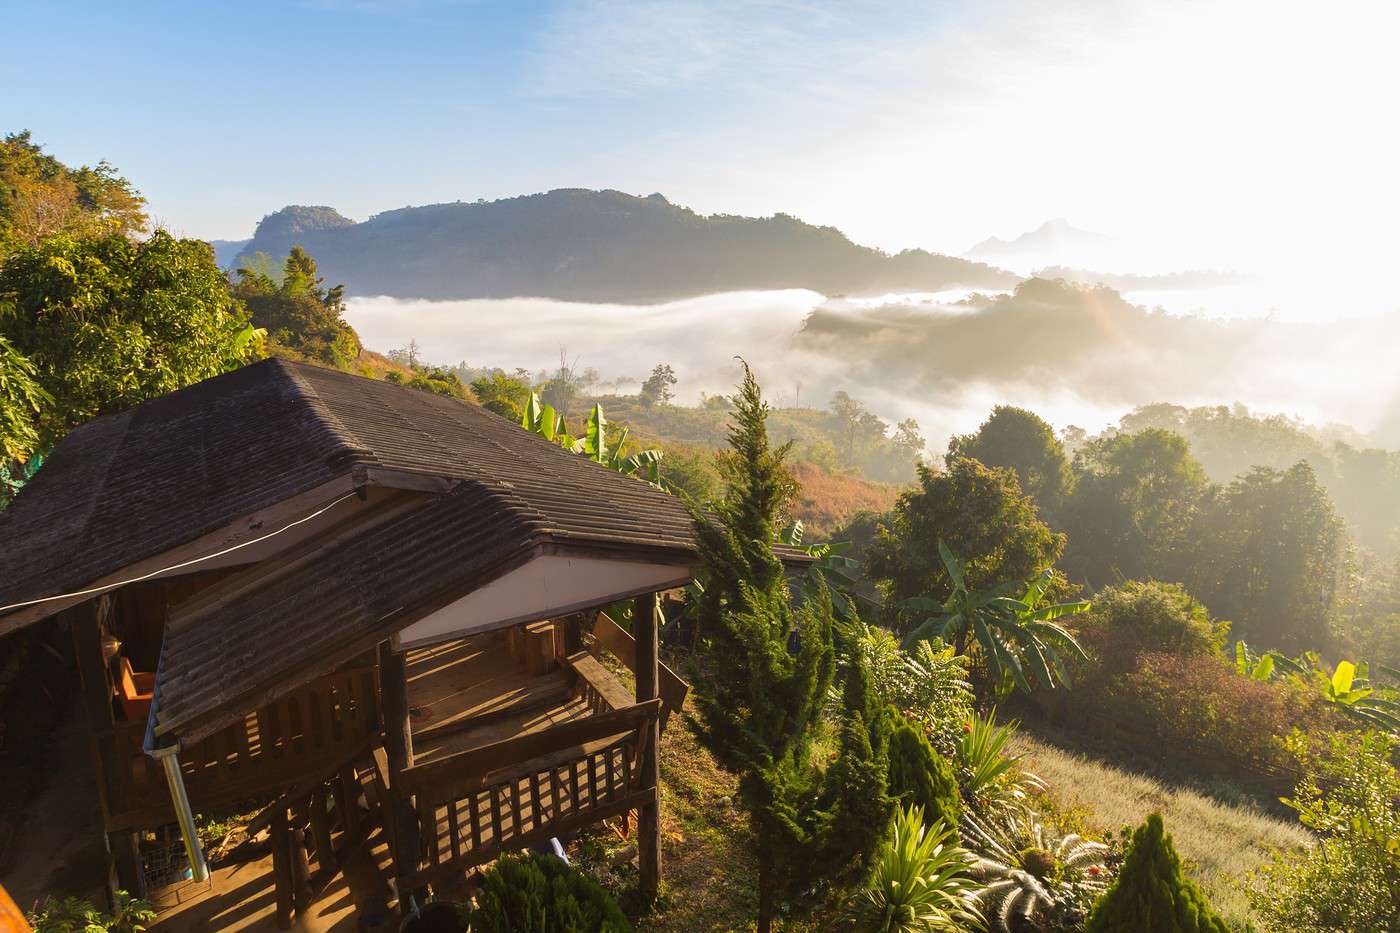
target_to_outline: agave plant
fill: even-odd
[[[985,885],[977,900],[991,928],[999,933],[1013,933],[1025,929],[1080,930],[1094,900],[1107,889],[1111,877],[1106,861],[1110,847],[1074,834],[1061,836],[1044,826],[1029,810],[1021,809],[1002,813],[996,822],[983,823],[966,816],[961,827],[966,843],[978,853],[973,871],[975,877]]]
[[[923,808],[914,805],[896,812],[891,837],[877,854],[873,874],[865,889],[859,893],[847,911],[851,927],[864,933],[912,933],[916,931],[957,931],[981,928],[981,919],[976,906],[977,888],[967,874],[975,859],[969,851],[959,846],[954,832],[939,821],[925,827]]]
[[[998,726],[994,712],[985,717],[975,714],[969,718],[955,756],[958,767],[958,781],[964,800],[971,808],[984,814],[1011,811],[1023,805],[1031,791],[1042,790],[1044,786],[1039,778],[1019,767],[1021,757],[1008,752],[1006,747],[1020,726],[1013,720]]]
[[[1053,689],[1057,683],[1067,686],[1071,683],[1061,653],[1083,660],[1087,657],[1075,638],[1054,620],[1089,610],[1090,605],[1086,600],[1045,605],[1044,598],[1054,574],[1048,568],[1029,582],[1009,581],[983,590],[973,591],[966,585],[965,564],[940,540],[937,545],[941,561],[953,590],[941,604],[926,597],[915,597],[901,601],[898,608],[933,613],[912,629],[904,640],[908,646],[935,636],[952,642],[962,653],[974,639],[999,687],[1015,686],[1030,694],[1033,677],[1044,689]],[[1019,599],[1009,595],[1022,588]]]

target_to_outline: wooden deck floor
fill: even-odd
[[[584,700],[570,697],[564,670],[534,677],[511,655],[504,631],[410,652],[407,663],[409,703],[415,708],[413,738],[415,763],[427,763],[448,755],[590,715]]]

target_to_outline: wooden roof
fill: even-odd
[[[647,549],[693,549],[688,514],[677,499],[577,456],[477,406],[376,380],[271,358],[147,402],[127,412],[89,422],[62,439],[35,478],[0,517],[0,606],[83,589],[148,559],[227,527],[229,523],[354,473],[373,485],[375,475],[423,476],[467,484],[522,526],[548,530],[552,537]],[[43,617],[31,610],[0,618],[0,634]]]

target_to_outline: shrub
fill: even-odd
[[[1133,834],[1118,877],[1094,909],[1085,930],[1089,933],[1228,933],[1228,926],[1210,907],[1196,885],[1184,875],[1180,859],[1164,829],[1161,814],[1153,813]]]
[[[1189,656],[1218,652],[1225,642],[1229,623],[1211,619],[1207,609],[1178,585],[1153,581],[1127,581],[1101,590],[1095,594],[1092,610],[1074,621],[1081,641],[1097,660],[1100,674],[1105,675],[1131,669],[1140,655],[1149,652]]]
[[[1108,685],[1102,707],[1143,739],[1152,741],[1161,754],[1192,757],[1223,773],[1249,773],[1261,764],[1282,765],[1290,763],[1278,739],[1298,726],[1315,727],[1327,724],[1332,718],[1319,699],[1307,690],[1289,682],[1260,682],[1241,675],[1220,656],[1211,654],[1187,657],[1164,653],[1142,654],[1135,668]]]
[[[1295,732],[1287,742],[1304,766],[1305,775],[1288,805],[1298,812],[1300,821],[1322,837],[1316,847],[1302,854],[1279,855],[1256,875],[1250,890],[1251,904],[1271,929],[1284,929],[1309,933],[1336,930],[1400,930],[1400,808],[1400,777],[1390,760],[1396,741],[1383,734],[1334,733],[1322,740],[1311,740]]]
[[[532,853],[502,857],[484,875],[470,918],[471,929],[484,933],[628,933],[632,928],[612,897],[594,880],[554,856]]]
[[[940,821],[952,828],[957,828],[961,810],[956,779],[951,762],[932,747],[922,731],[902,716],[896,716],[889,746],[889,793],[906,805],[915,805],[921,808],[930,821]]]
[[[854,649],[864,660],[870,673],[871,683],[883,701],[895,707],[920,728],[939,753],[948,758],[954,753],[972,709],[973,692],[967,678],[969,658],[956,654],[939,639],[918,642],[911,655],[903,650],[897,637],[881,626],[856,622],[854,626]]]
[[[58,898],[46,897],[38,910],[29,914],[26,919],[36,933],[137,933],[146,929],[145,925],[156,918],[156,913],[151,904],[144,900],[131,898],[125,890],[117,890],[116,895],[116,913],[111,915],[95,907],[88,901],[74,897]]]
[[[954,830],[937,821],[926,827],[921,807],[903,807],[895,816],[892,835],[878,853],[870,881],[848,909],[852,929],[868,933],[911,933],[915,931],[955,931],[980,928],[980,918],[974,901],[976,889],[967,875],[973,855],[957,845]]]
[[[1017,721],[997,725],[994,712],[988,716],[973,715],[968,721],[956,753],[957,777],[963,800],[971,810],[986,815],[1022,805],[1027,798],[1027,791],[1042,787],[1039,779],[1017,767],[1021,757],[1009,754],[1005,749],[1020,727]]]

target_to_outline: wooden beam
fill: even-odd
[[[649,794],[639,808],[638,847],[641,895],[646,902],[653,902],[658,895],[661,869],[659,797],[659,721],[655,719],[642,727],[648,731],[642,738],[642,755],[640,763],[641,790]],[[633,606],[633,623],[636,652],[635,682],[637,703],[659,700],[659,645],[657,599],[655,593],[636,597]]]
[[[276,922],[279,929],[290,929],[292,925],[293,903],[293,880],[291,864],[290,836],[286,806],[279,803],[272,813],[269,830],[272,853],[276,909]]]
[[[393,821],[395,875],[399,879],[418,873],[422,851],[420,826],[411,796],[404,786],[403,776],[413,765],[412,731],[407,690],[406,652],[395,652],[387,641],[380,644],[381,707],[384,733],[384,746],[389,767],[389,787],[390,809],[386,821]],[[401,914],[409,910],[409,890],[401,885],[397,887]]]

